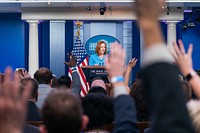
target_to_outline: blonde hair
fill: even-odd
[[[193,126],[195,130],[195,132],[200,133],[200,100],[190,100],[187,104],[187,108],[189,112],[190,117],[192,121]]]

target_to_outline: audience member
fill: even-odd
[[[139,79],[135,81],[132,86],[130,92],[130,96],[131,96],[135,99],[135,103],[137,112],[137,120],[141,122],[144,121],[149,121],[150,113],[150,108],[149,101],[147,95],[147,91],[144,87],[142,80]]]
[[[53,75],[52,76],[52,72],[47,68],[43,68],[45,67],[41,68],[40,68],[35,72],[34,77],[37,81],[39,85],[38,94],[39,92],[38,97],[38,102],[37,100],[36,104],[39,108],[43,108],[42,107],[46,98],[51,91],[56,90],[53,88],[51,88]]]
[[[28,88],[32,90],[31,94],[28,100],[28,109],[27,116],[26,120],[29,121],[42,121],[42,120],[41,116],[40,111],[36,104],[38,96],[38,84],[36,80],[31,78],[24,78],[26,79],[22,79],[21,81],[23,92],[24,90],[24,88]]]
[[[22,78],[20,79],[26,78],[30,78],[31,77],[27,70],[23,68],[16,68],[15,73],[20,74],[18,75]]]
[[[175,42],[174,43],[174,51],[171,51],[176,63],[183,75],[188,81],[188,82],[191,86],[191,87],[194,91],[197,97],[200,97],[200,78],[196,72],[194,70],[192,64],[193,66],[192,59],[192,54],[193,46],[194,45],[190,44],[187,52],[186,52],[182,41],[180,40],[178,40],[178,42],[179,48]]]
[[[52,80],[52,85],[51,86],[52,88],[56,88],[57,90],[58,86],[58,80],[56,76],[54,74]]]
[[[106,85],[102,78],[101,77],[97,77],[93,79],[91,83],[91,88],[97,86],[102,87],[105,91],[106,89]]]
[[[68,54],[69,62],[63,62],[70,67],[72,71],[72,87],[71,85],[72,92],[78,95],[80,95],[81,89],[81,83],[79,75],[77,71],[76,65],[77,63],[76,64],[76,59],[72,54]],[[68,85],[69,87],[69,84],[66,84],[66,87],[63,88],[67,88]],[[62,85],[61,86],[62,88]]]
[[[58,80],[58,85],[61,86],[66,86],[66,88],[71,88],[71,81],[70,77],[66,75],[62,75]]]
[[[194,70],[192,64],[193,66],[192,59],[192,54],[193,46],[194,45],[190,44],[188,49],[186,53],[186,51],[184,47],[183,43],[180,39],[178,42],[179,48],[175,42],[174,45],[174,51],[171,51],[176,63],[183,75],[191,86],[191,87],[198,98],[200,97],[200,78],[196,72]],[[200,132],[200,127],[199,129],[200,123],[199,117],[200,107],[199,100],[190,100],[187,104],[187,106],[190,116],[192,120],[192,123],[194,127],[194,130],[198,133]]]
[[[125,79],[125,86],[126,84],[128,88],[129,84],[129,80],[132,69],[136,64],[138,60],[139,59],[134,58],[130,60],[129,61],[125,71],[125,77],[124,75]]]
[[[0,117],[1,115],[0,124],[0,132],[3,133],[21,133],[23,129],[23,126],[25,122],[26,112],[27,111],[26,104],[28,97],[29,99],[30,90],[31,92],[30,88],[24,88],[23,94],[23,98],[21,95],[20,90],[20,77],[17,72],[16,74],[15,72],[14,79],[13,77],[11,68],[7,68],[5,71],[4,79],[3,83],[0,83]]]
[[[129,93],[124,82],[123,73],[124,75],[125,59],[125,52],[122,47],[122,46],[116,42],[112,44],[111,45],[111,52],[109,56],[105,59],[106,69],[109,75],[113,88],[113,95],[115,99],[114,102],[114,108],[115,120],[116,124],[113,132],[116,133],[122,132],[125,133],[135,133],[137,132],[136,123],[136,113],[135,109],[134,102],[130,96],[128,95]]]
[[[89,89],[88,93],[102,93],[106,95],[107,95],[107,88],[105,83],[101,77],[97,77],[93,79],[91,83],[90,90]]]
[[[113,102],[113,98],[110,97],[102,94],[100,93],[91,93],[82,98],[82,105],[84,112],[84,114],[88,116],[89,118],[89,122],[87,126],[87,130],[86,131],[90,133],[93,132],[109,132],[105,130],[105,125],[107,124],[111,124],[114,120],[114,115]]]
[[[85,128],[88,122],[88,117],[84,115],[83,114],[81,105],[80,100],[76,96],[71,93],[71,91],[58,90],[49,94],[42,109],[42,112],[44,124],[41,128],[40,127],[41,133],[78,133],[83,129]]]
[[[179,81],[178,75],[178,71],[172,63],[173,62],[173,58],[169,52],[164,41],[160,26],[158,20],[159,15],[162,9],[163,3],[159,2],[159,0],[135,0],[135,5],[136,17],[137,15],[141,31],[143,33],[144,43],[143,67],[140,73],[139,77],[143,80],[144,86],[148,91],[147,93],[149,98],[149,101],[151,105],[151,109],[153,122],[152,129],[152,133],[193,133],[194,131],[192,127],[190,119],[186,108],[186,104],[181,88]]]
[[[103,88],[99,86],[95,86],[91,88],[90,89],[88,92],[88,94],[93,93],[99,93],[107,95],[107,91]]]

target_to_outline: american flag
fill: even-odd
[[[80,39],[79,38],[78,36],[77,38],[74,45],[73,46],[72,55],[74,55],[77,60],[77,71],[80,77],[81,85],[81,96],[85,96],[87,93],[89,89],[89,84],[90,83],[86,82],[86,78],[81,68],[83,66],[87,66],[88,64],[88,58],[84,47]],[[69,75],[71,78],[72,72],[72,71],[69,67]]]

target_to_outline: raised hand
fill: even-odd
[[[0,83],[0,118],[1,116],[0,123],[0,132],[13,133],[19,133],[22,131],[22,127],[24,123],[25,118],[27,109],[26,103],[28,98],[31,91],[30,89],[26,88],[24,88],[23,92],[23,96],[22,96],[20,88],[20,77],[16,72],[13,79],[12,73],[13,75],[13,73],[11,68],[7,68],[5,71],[5,73],[3,83]]]
[[[119,43],[115,42],[111,44],[111,50],[110,55],[106,57],[105,62],[106,65],[105,66],[109,74],[110,78],[117,76],[121,76],[123,77],[124,70],[125,60],[125,52],[121,45]]]
[[[165,43],[164,42],[163,36],[161,31],[159,21],[158,23],[158,18],[161,12],[161,6],[164,5],[164,2],[160,0],[135,0],[135,10],[136,16],[137,16],[139,21],[138,21],[143,34],[144,40],[145,43],[144,48],[147,48],[152,46],[155,44]]]
[[[77,62],[76,64],[76,58],[70,53],[71,54],[67,54],[69,59],[70,59],[69,62],[63,62],[70,67],[72,67],[76,66]]]
[[[130,59],[126,68],[125,75],[124,73],[125,77],[124,75],[125,79],[125,84],[128,88],[128,84],[131,72],[132,68],[136,65],[138,59],[134,58],[131,59],[131,61]]]
[[[31,78],[31,76],[28,72],[28,71],[24,69],[22,72],[23,77],[26,78]]]
[[[185,76],[191,72],[195,70],[193,70],[192,61],[192,56],[191,58],[192,54],[193,46],[194,45],[190,44],[187,52],[186,52],[182,41],[180,40],[178,40],[178,45],[175,42],[173,43],[174,47],[174,51],[171,51],[172,54],[175,60],[175,62],[178,66],[183,75]],[[177,46],[179,45],[179,47]]]
[[[164,6],[164,0],[135,0],[135,4],[134,2],[136,9],[135,7],[135,12],[139,20],[157,20],[157,18],[158,18],[162,8],[161,8],[163,4]]]
[[[138,60],[139,59],[133,58],[130,60],[129,60],[127,68],[128,68],[132,69],[136,64]]]

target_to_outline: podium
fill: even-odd
[[[104,66],[83,66],[81,67],[86,77],[86,81],[89,82],[91,82],[94,78],[99,77],[101,77],[105,83],[109,83],[108,76],[108,74]]]

